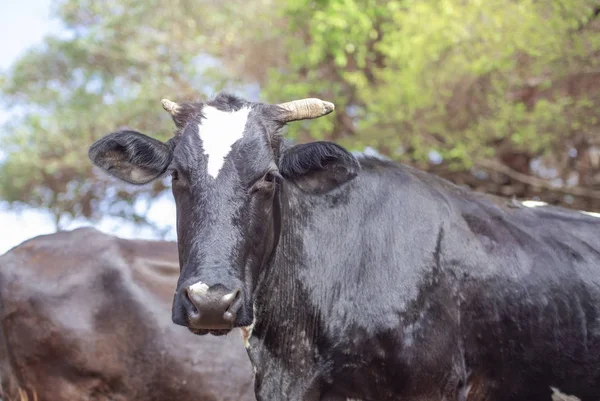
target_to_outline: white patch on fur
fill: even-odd
[[[224,163],[225,158],[229,153],[234,143],[242,137],[244,132],[249,113],[252,108],[244,107],[237,111],[233,112],[228,112],[222,111],[210,106],[205,106],[203,109],[204,118],[198,127],[199,131],[199,135],[203,143],[204,152],[208,160],[208,173],[211,177],[216,178]]]
[[[248,326],[242,327],[240,328],[241,330],[243,342],[246,349],[250,349],[249,339],[251,338],[253,329],[256,321],[256,309],[254,305],[253,306],[253,319],[252,323]]]
[[[521,202],[523,206],[530,208],[534,208],[549,205],[545,202],[540,201],[526,200],[528,201],[523,201]],[[600,218],[600,213],[594,212],[583,211],[579,211],[579,212],[593,217]]]
[[[249,340],[252,335],[253,328],[255,323],[255,321],[253,321],[251,325],[244,327],[240,327],[242,335],[243,343],[246,349],[250,348]]]
[[[196,283],[189,287],[189,290],[193,293],[201,296],[206,294],[209,287],[208,285],[200,281]]]
[[[573,395],[568,395],[561,392],[558,388],[552,386],[550,387],[553,393],[551,396],[551,400],[554,401],[579,401],[581,400],[577,397]]]
[[[530,208],[540,207],[543,206],[547,206],[548,204],[546,202],[530,200],[525,201],[521,202],[523,206]]]

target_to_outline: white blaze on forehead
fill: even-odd
[[[546,202],[530,200],[525,201],[521,202],[523,206],[531,208],[539,207],[548,205]]]
[[[198,282],[189,287],[189,290],[193,293],[198,295],[202,295],[206,294],[209,287],[208,285],[202,282]]]
[[[233,144],[243,136],[244,131],[250,110],[252,110],[248,107],[244,107],[237,111],[231,112],[222,111],[210,106],[205,106],[202,111],[205,117],[198,126],[199,131],[199,135],[203,143],[203,148],[208,160],[208,173],[211,177],[216,178],[224,163],[225,158],[229,153]]]

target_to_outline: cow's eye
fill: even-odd
[[[253,192],[259,191],[266,192],[271,192],[277,179],[280,174],[276,171],[269,171],[262,176],[259,180],[254,183],[251,190]]]
[[[282,178],[278,170],[270,170],[264,175],[263,180],[264,182],[274,184],[274,183]]]
[[[276,173],[272,171],[268,172],[267,172],[264,177],[264,181],[271,183],[275,181],[276,179]]]
[[[171,173],[172,180],[174,181],[178,180],[178,172],[175,170],[174,169]]]

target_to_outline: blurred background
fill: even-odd
[[[93,141],[114,130],[127,126],[164,140],[170,136],[174,126],[159,104],[162,97],[177,101],[211,96],[224,89],[256,101],[279,102],[312,96],[335,102],[337,111],[329,117],[290,126],[287,135],[299,142],[320,139],[334,140],[352,150],[374,151],[480,191],[520,199],[533,199],[577,209],[600,212],[600,2],[596,0],[174,0],[104,0],[4,0],[0,12],[0,253],[32,236],[91,224],[105,231],[125,237],[174,239],[175,214],[168,181],[142,187],[125,186],[93,169],[86,152]]]

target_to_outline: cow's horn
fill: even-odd
[[[276,105],[284,111],[280,120],[282,122],[287,122],[317,118],[331,113],[335,107],[333,103],[314,98],[308,98],[304,99],[300,99]]]
[[[176,103],[167,99],[162,99],[161,102],[162,106],[167,112],[173,116],[174,116],[179,113],[178,112],[180,108],[180,106]]]

